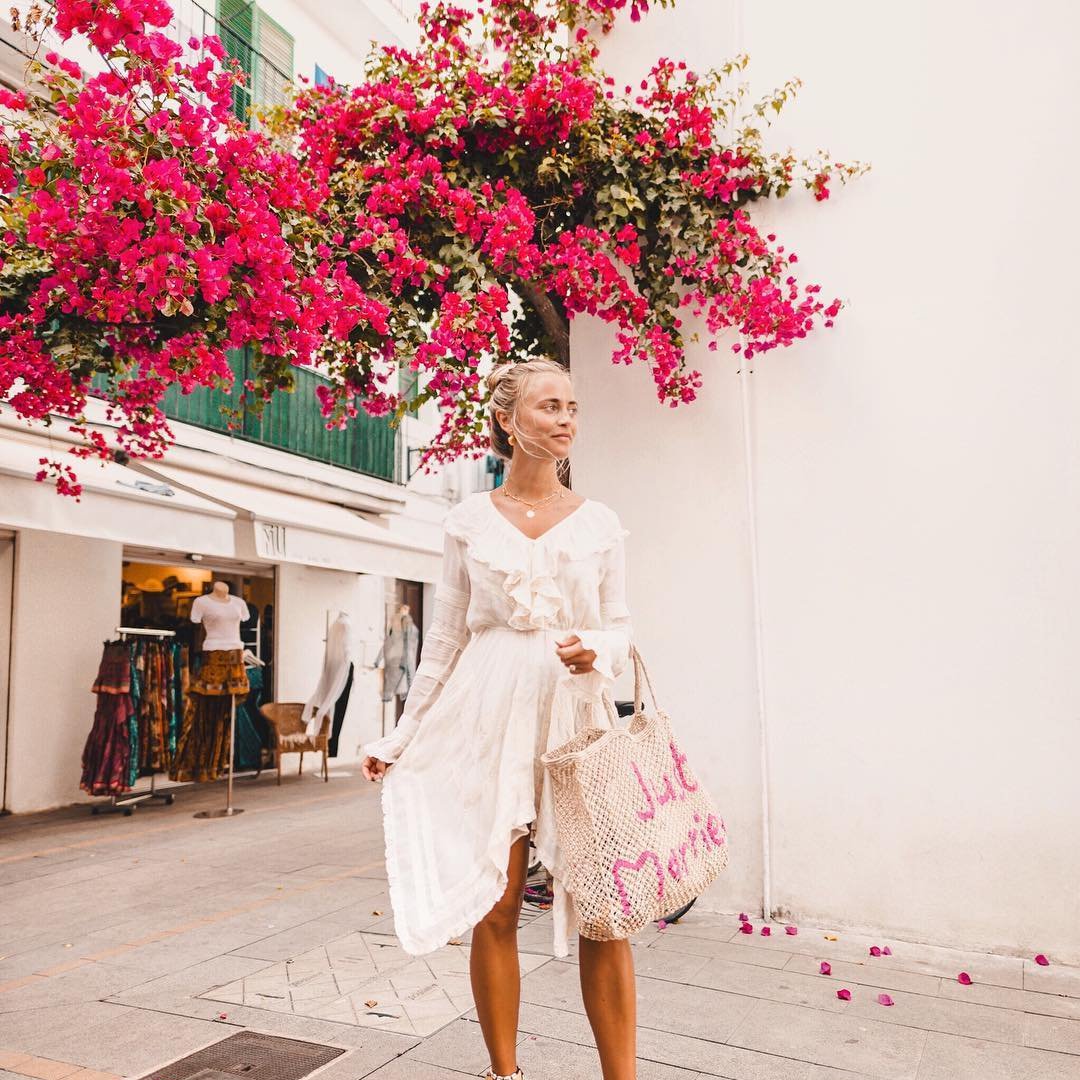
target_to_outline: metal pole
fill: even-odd
[[[229,756],[227,782],[227,798],[226,805],[223,809],[202,811],[195,813],[194,817],[204,819],[234,816],[244,812],[242,808],[236,808],[232,806],[236,712],[235,694],[230,694],[231,707],[230,714]]]

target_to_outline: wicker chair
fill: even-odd
[[[324,781],[328,782],[328,755],[330,716],[324,716],[318,735],[306,735],[306,725],[302,719],[304,705],[299,703],[271,703],[260,706],[260,712],[270,726],[272,737],[272,746],[277,773],[277,784],[281,785],[281,755],[287,753],[300,753],[300,774],[302,774],[303,756],[306,752],[323,753],[322,772]]]

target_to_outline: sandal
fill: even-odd
[[[490,1067],[485,1074],[483,1080],[524,1080],[524,1075],[519,1068],[507,1076],[496,1075]]]

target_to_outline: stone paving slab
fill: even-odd
[[[454,1080],[479,1075],[488,1064],[467,978],[471,933],[427,958],[410,958],[397,944],[386,888],[377,788],[340,776],[329,785],[306,778],[278,788],[271,778],[242,782],[237,800],[247,813],[232,820],[196,821],[191,814],[222,802],[221,785],[178,789],[174,806],[141,808],[133,817],[92,818],[85,808],[0,821],[0,1080],[108,1080],[137,1076],[241,1029],[324,1042],[348,1051],[312,1080]],[[639,996],[639,1080],[1080,1080],[1080,970],[1033,961],[804,926],[791,936],[777,923],[768,937],[741,934],[734,916],[694,910],[678,925],[647,929],[632,942]],[[517,935],[523,973],[518,1056],[529,1080],[599,1080],[593,1037],[581,1001],[575,943],[568,958],[553,957],[550,913],[526,908]],[[872,944],[890,945],[893,956],[870,958]],[[961,969],[973,976],[971,987],[956,982]],[[890,993],[894,1006],[877,1004],[880,992]],[[840,987],[851,989],[850,1002],[835,997]],[[820,961],[832,964],[831,976],[820,975]]]

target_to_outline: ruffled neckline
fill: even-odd
[[[538,543],[546,538],[584,510],[593,500],[586,498],[568,514],[552,525],[537,537],[529,537],[511,521],[495,507],[489,492],[481,492],[481,497],[487,504],[492,513],[502,520],[507,527],[528,543]]]
[[[536,538],[529,538],[501,514],[491,501],[490,494],[484,490],[466,498],[446,517],[445,526],[447,532],[465,542],[470,558],[503,575],[502,587],[514,607],[507,621],[510,628],[527,630],[559,628],[564,602],[557,580],[559,569],[564,560],[581,560],[607,551],[628,534],[613,511],[592,499],[586,499],[573,511]],[[505,530],[499,531],[490,527],[488,517],[493,514],[503,519]],[[506,530],[518,539],[518,544],[503,537]],[[488,503],[487,508],[479,505],[480,498]]]

